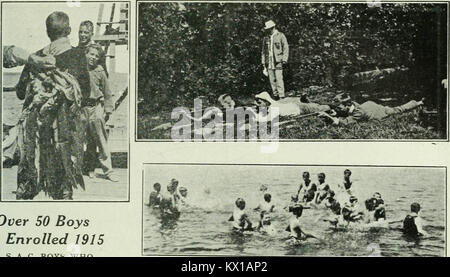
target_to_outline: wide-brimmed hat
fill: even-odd
[[[256,95],[255,96],[256,99],[260,99],[268,102],[271,103],[274,101],[271,97],[269,93],[265,91],[262,92]]]
[[[267,29],[265,30],[272,28],[276,26],[275,22],[272,20],[268,20],[270,21],[265,22],[265,26],[264,29]]]

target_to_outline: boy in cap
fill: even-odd
[[[274,21],[270,20],[265,23],[264,28],[267,35],[263,38],[263,43],[261,59],[264,70],[263,71],[266,76],[268,75],[272,89],[274,97],[278,99],[285,97],[285,91],[283,77],[283,65],[287,63],[289,55],[289,46],[286,38],[284,34],[278,31],[275,27],[276,25]]]

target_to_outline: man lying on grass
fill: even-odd
[[[290,116],[309,115],[318,114],[322,112],[326,112],[331,111],[331,107],[328,105],[323,105],[315,103],[310,102],[305,96],[299,97],[287,97],[283,99],[277,101],[271,98],[268,92],[265,91],[255,95],[255,101],[256,105],[260,107],[264,107],[268,108],[267,116],[261,113],[257,114],[257,121],[261,122],[264,121],[270,121],[274,119],[277,115],[282,116]],[[275,107],[279,111],[273,112]]]
[[[395,114],[400,114],[419,107],[423,105],[424,98],[419,101],[412,100],[405,104],[395,107],[391,107],[380,105],[372,101],[368,101],[361,104],[352,101],[350,96],[346,93],[336,95],[334,101],[338,103],[334,113],[333,112],[331,117],[329,114],[321,113],[321,116],[331,119],[334,125],[348,125],[357,122],[375,120],[381,120]]]

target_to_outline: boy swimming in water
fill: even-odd
[[[188,205],[188,200],[187,198],[188,192],[187,188],[183,187],[180,187],[179,190],[180,195],[180,199],[179,199],[181,204],[184,205]]]
[[[365,203],[366,208],[369,214],[367,218],[368,221],[379,221],[386,220],[386,215],[385,210],[384,201],[382,198],[380,193],[377,192],[373,194],[372,198],[366,200]]]
[[[331,190],[330,190],[328,194],[327,201],[325,201],[325,206],[331,210],[333,214],[337,215],[341,215],[341,208],[340,203],[334,198],[335,196],[335,192]]]
[[[176,186],[172,183],[167,186],[168,195],[164,196],[161,201],[160,207],[162,216],[167,215],[177,216],[180,214],[179,209],[179,203],[175,193],[176,193]]]
[[[179,181],[174,178],[171,181],[171,186],[173,186],[174,191],[173,193],[176,201],[178,202],[179,198],[180,200],[180,195],[178,189]]]
[[[336,227],[338,223],[343,221],[343,219],[341,213],[341,206],[339,202],[334,198],[335,196],[335,192],[331,190],[330,190],[328,194],[328,196],[325,202],[325,206],[332,212],[332,215],[327,217],[322,220],[328,222],[329,222]]]
[[[327,196],[330,189],[329,185],[325,183],[325,179],[326,177],[324,173],[319,173],[318,176],[318,180],[319,186],[318,184],[318,189],[315,196],[315,202],[316,204],[320,204]]]
[[[316,184],[313,183],[309,185],[307,190],[302,200],[302,201],[306,203],[306,205],[307,205],[314,200],[315,196],[316,196],[317,188]]]
[[[293,207],[298,203],[298,194],[296,193],[291,195],[291,200],[289,204],[289,205],[284,208],[286,211],[291,212]]]
[[[306,194],[306,193],[310,186],[311,182],[310,176],[309,172],[306,171],[302,173],[303,183],[300,184],[299,187],[297,194],[298,199],[303,200],[303,199]]]
[[[318,238],[311,234],[304,232],[301,227],[300,218],[302,215],[303,210],[303,206],[301,204],[297,204],[292,208],[292,212],[293,216],[290,218],[289,225],[286,230],[286,231],[291,232],[290,233],[289,237],[294,239],[297,240],[303,240],[310,237],[314,238]]]
[[[263,201],[253,210],[258,211],[269,213],[273,211],[275,207],[276,206],[271,203],[271,194],[267,193],[265,193],[264,196],[264,201]]]
[[[160,192],[161,188],[161,186],[158,182],[153,185],[154,191],[151,192],[149,197],[149,201],[148,205],[151,207],[159,207],[159,206],[161,202],[162,196]]]
[[[422,224],[422,220],[419,214],[421,207],[419,203],[412,203],[410,209],[411,209],[411,213],[407,215],[403,221],[403,233],[411,237],[429,236],[429,235],[423,228]]]
[[[253,230],[251,221],[250,221],[246,212],[245,213],[245,208],[246,204],[245,200],[241,198],[238,198],[235,202],[236,207],[234,209],[232,217],[231,216],[230,221],[233,221],[233,230],[242,232],[248,230]]]
[[[270,215],[266,212],[265,211],[261,211],[260,215],[260,219],[259,224],[257,230],[262,233],[265,234],[274,235],[276,232],[276,230],[273,224],[272,224]]]
[[[343,219],[349,223],[352,222],[357,222],[363,219],[363,213],[360,209],[358,203],[358,199],[354,196],[350,196],[349,203],[345,203],[344,207],[342,208],[341,212],[343,216]]]
[[[342,185],[340,184],[339,183],[339,187],[349,194],[352,194],[351,188],[352,186],[352,181],[350,179],[352,172],[348,169],[347,168],[344,172],[344,181]]]

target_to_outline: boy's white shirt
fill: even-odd
[[[243,210],[238,209],[240,208],[235,207],[233,213],[233,219],[234,217],[233,226],[234,227],[239,229],[242,228],[239,223],[241,222],[241,219],[242,217],[245,213],[245,209]]]
[[[298,235],[296,231],[295,230],[296,227],[300,227],[300,223],[299,218],[295,217],[297,216],[292,216],[290,219],[290,228],[291,236],[297,238],[298,238]]]

